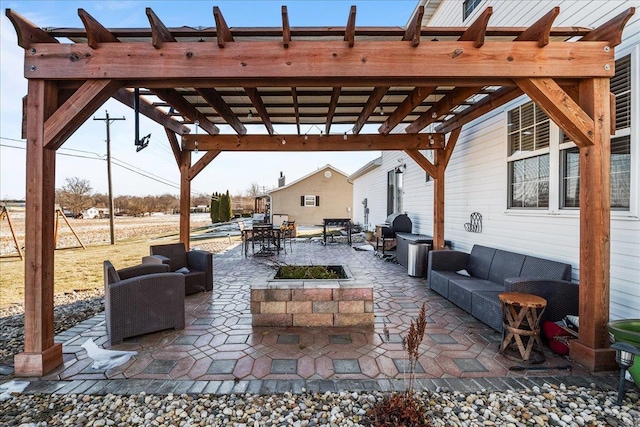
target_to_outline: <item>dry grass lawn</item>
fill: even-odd
[[[108,220],[77,220],[71,225],[85,244],[86,250],[81,248],[59,249],[55,251],[55,274],[54,285],[56,294],[78,290],[103,288],[103,277],[102,264],[104,260],[110,260],[117,269],[139,264],[142,257],[149,254],[149,245],[177,242],[178,216],[174,216],[135,218],[116,221],[116,245],[108,244],[109,235]],[[5,308],[13,304],[24,303],[24,262],[17,257],[8,257],[0,258],[0,308]],[[192,241],[192,247],[199,247],[216,252],[239,241],[239,237],[226,237]],[[206,217],[194,215],[192,219],[192,229],[211,223]],[[23,221],[12,218],[20,242],[24,242]],[[60,241],[66,241],[68,245],[76,244],[61,225],[60,230]],[[3,241],[7,240],[8,225],[2,224]],[[118,238],[121,233],[129,237],[122,239]],[[101,237],[93,236],[98,232]],[[86,243],[91,240],[96,243]]]

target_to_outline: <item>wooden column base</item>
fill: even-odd
[[[613,370],[617,370],[618,366],[615,360],[616,352],[614,349],[608,348],[601,348],[595,349],[588,347],[576,340],[570,340],[570,357],[575,361],[592,372]]]
[[[53,346],[45,350],[41,353],[28,353],[24,352],[14,355],[14,370],[16,376],[42,376],[50,372],[63,363],[62,350],[62,343],[55,343]]]

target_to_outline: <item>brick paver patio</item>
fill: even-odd
[[[121,366],[107,370],[95,369],[81,344],[90,338],[102,347],[107,340],[103,314],[94,317],[57,336],[55,341],[63,343],[64,365],[43,379],[41,388],[72,389],[76,392],[125,390],[134,391],[140,388],[148,392],[259,392],[340,389],[393,389],[403,387],[407,363],[401,340],[412,320],[417,317],[423,302],[427,304],[428,322],[417,369],[418,385],[427,388],[442,386],[463,389],[498,389],[530,387],[549,377],[562,382],[586,385],[590,374],[578,366],[546,349],[547,362],[525,371],[510,371],[517,363],[506,359],[497,350],[502,336],[428,289],[424,278],[411,278],[401,266],[378,258],[369,251],[357,251],[345,244],[323,246],[315,242],[297,242],[292,250],[272,258],[244,256],[240,246],[214,256],[214,291],[186,297],[186,328],[180,331],[169,330],[129,339],[111,349],[136,351],[137,355]],[[251,284],[262,284],[276,273],[274,266],[284,264],[346,264],[356,280],[374,283],[375,327],[310,328],[296,327],[252,327],[249,297]],[[615,373],[610,373],[600,379],[615,384]],[[390,339],[385,340],[383,329],[387,325]]]

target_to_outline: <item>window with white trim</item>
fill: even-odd
[[[508,149],[509,193],[508,208],[520,208],[549,209],[549,164],[550,120],[542,110],[531,101],[508,112]]]
[[[483,0],[464,0],[463,5],[463,21],[467,19],[481,2]]]
[[[302,205],[305,207],[314,207],[318,205],[317,200],[320,198],[314,195],[305,195],[303,196],[302,197]]]
[[[616,133],[611,139],[611,158],[610,162],[611,172],[610,186],[611,208],[615,210],[629,210],[631,199],[631,54],[616,61],[616,74],[611,80],[611,92],[615,95],[616,103]],[[579,208],[580,204],[579,193],[579,149],[572,144],[568,137],[563,135],[563,144],[569,144],[569,148],[561,150],[561,193],[560,208]]]

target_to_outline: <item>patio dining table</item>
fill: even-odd
[[[253,227],[246,230],[252,234],[252,247],[255,248],[255,244],[259,242],[260,244],[260,250],[256,253],[254,250],[254,255],[273,255],[274,249],[279,254],[281,246],[281,228],[272,224],[255,224]]]

